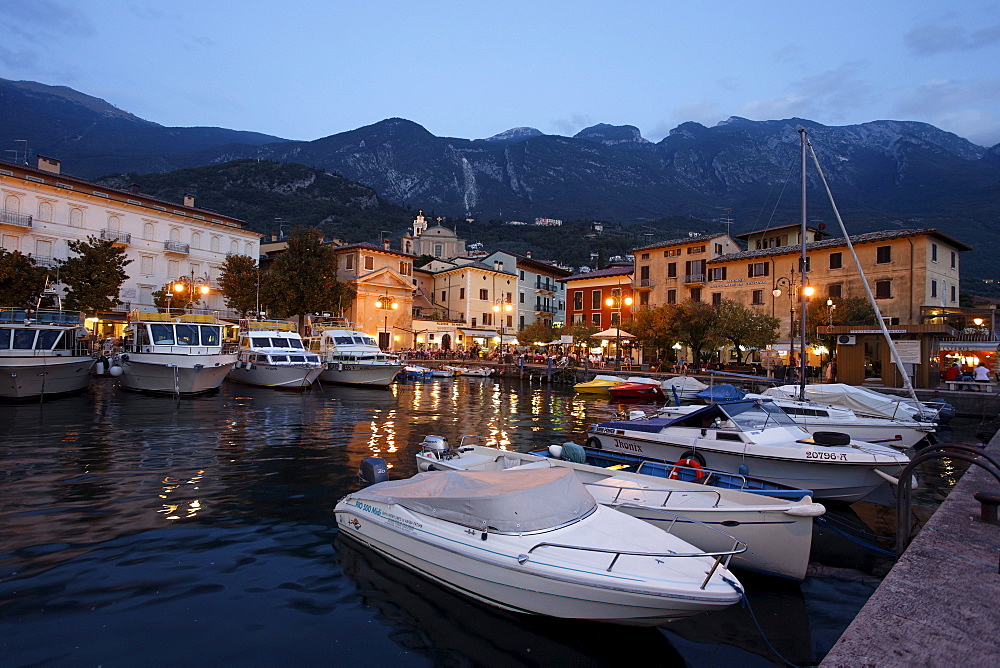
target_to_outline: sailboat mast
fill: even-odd
[[[807,309],[807,298],[805,288],[807,284],[807,255],[806,250],[807,236],[807,201],[806,188],[807,180],[806,176],[807,158],[807,132],[803,126],[798,131],[800,135],[801,153],[801,219],[800,238],[801,254],[799,263],[800,286],[799,290],[800,304],[800,365],[799,374],[800,378],[799,401],[805,401],[806,397],[805,391],[807,366],[806,361]]]

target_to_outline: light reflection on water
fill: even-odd
[[[620,408],[601,398],[527,382],[460,378],[393,386],[387,391],[331,387],[300,395],[228,385],[218,395],[182,401],[118,392],[104,381],[87,394],[43,404],[0,405],[0,652],[6,664],[192,664],[328,663],[332,660],[410,665],[475,665],[490,657],[525,665],[552,664],[562,655],[578,666],[616,662],[623,642],[661,663],[713,664],[722,661],[764,666],[774,660],[740,607],[660,629],[641,631],[505,615],[456,598],[362,550],[340,547],[331,511],[337,499],[357,485],[357,467],[365,456],[385,457],[394,479],[414,474],[416,445],[428,434],[442,435],[455,445],[465,433],[486,436],[503,446],[525,449],[582,437],[586,424],[611,418]],[[871,582],[812,577],[800,588],[748,577],[744,582],[772,640],[789,660],[810,664],[822,654],[875,587]],[[848,548],[837,556],[837,566],[864,561]]]

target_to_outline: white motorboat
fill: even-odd
[[[388,387],[403,366],[397,357],[380,349],[374,338],[362,331],[361,327],[342,318],[311,319],[311,337],[309,341],[309,349],[320,354],[326,368],[320,374],[319,380],[332,383]]]
[[[457,376],[489,377],[493,371],[489,368],[485,367],[474,367],[449,365],[442,368],[446,369],[450,369],[454,371]]]
[[[578,383],[573,388],[580,393],[607,393],[611,387],[627,382],[626,379],[618,376],[603,374],[597,374],[592,380]]]
[[[227,375],[228,380],[244,384],[281,389],[301,390],[309,387],[325,368],[318,354],[306,351],[301,337],[290,322],[240,320],[238,359]]]
[[[841,432],[817,432],[811,435],[804,430],[770,400],[757,399],[714,404],[678,416],[601,423],[589,426],[587,446],[666,460],[695,459],[703,467],[752,475],[797,487],[813,490],[816,498],[851,502],[861,500],[887,483],[897,483],[899,474],[910,460],[906,455],[884,445],[853,440]]]
[[[456,371],[450,368],[445,366],[446,367],[434,368],[430,368],[430,373],[431,377],[440,378],[452,378],[458,375]]]
[[[431,368],[417,365],[405,365],[399,373],[399,377],[404,379],[427,380],[431,379],[433,377]]]
[[[796,580],[804,579],[810,556],[813,518],[824,514],[825,508],[807,496],[799,500],[787,500],[730,489],[707,487],[702,480],[694,482],[629,472],[566,460],[564,452],[575,444],[551,445],[547,456],[465,444],[472,440],[483,442],[480,437],[465,437],[459,448],[451,449],[443,437],[427,436],[416,457],[419,470],[509,470],[527,467],[558,467],[572,469],[598,502],[643,520],[705,550],[727,550],[732,544],[729,534],[746,544],[749,549],[733,558],[729,568],[740,568]],[[706,530],[699,523],[722,529],[726,534]]]
[[[805,386],[805,398],[810,401],[814,401],[851,409],[858,415],[870,417],[928,423],[946,422],[942,415],[942,403],[923,402],[915,403],[909,399],[892,395],[883,394],[869,388],[853,386],[841,383],[810,384]],[[797,385],[784,385],[766,389],[763,395],[778,398],[798,398],[801,388]]]
[[[764,394],[747,393],[744,398],[748,399],[763,398],[770,400],[796,423],[811,434],[820,431],[837,431],[848,435],[853,439],[874,443],[880,443],[901,449],[912,447],[924,439],[932,439],[935,429],[932,424],[901,418],[871,417],[859,415],[849,408],[811,401],[803,401]],[[700,406],[667,406],[658,410],[659,415],[667,417],[684,415],[701,408]]]
[[[214,390],[220,386],[237,359],[236,354],[224,351],[223,324],[212,314],[184,313],[179,315],[133,310],[125,329],[121,353],[112,357],[112,364],[121,367],[120,383],[127,389],[161,394],[194,395]]]
[[[14,307],[2,307],[0,311],[0,398],[23,399],[77,392],[86,389],[89,383],[89,372],[95,361],[85,338],[89,332],[83,327],[80,313],[55,310],[30,311]]]
[[[457,592],[493,606],[515,612],[647,626],[728,606],[740,600],[740,594],[726,581],[737,582],[722,562],[745,547],[734,541],[731,549],[712,554],[697,548],[642,521],[596,503],[572,471],[560,468],[534,470],[421,473],[408,480],[381,482],[344,497],[335,507],[339,530],[409,569]]]

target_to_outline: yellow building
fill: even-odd
[[[412,318],[414,295],[413,262],[416,256],[371,243],[359,243],[335,248],[338,259],[337,280],[348,284],[357,291],[357,296],[344,315],[350,321],[361,325],[362,330],[375,336],[383,349],[409,348],[412,342]]]
[[[689,236],[651,244],[634,250],[634,266],[633,287],[638,297],[637,306],[679,303],[689,299],[702,302],[704,290],[708,281],[708,262],[725,255],[740,252],[740,246],[726,233]]]

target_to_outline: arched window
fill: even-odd
[[[154,240],[155,236],[155,228],[154,224],[148,222],[144,224],[143,231],[143,238],[147,240]]]
[[[220,248],[221,240],[219,236],[213,235],[210,242],[210,247],[211,251],[215,252],[219,252]]]
[[[53,208],[51,202],[41,201],[38,206],[38,220],[51,223],[53,214]]]
[[[201,241],[202,237],[199,232],[193,232],[191,238],[191,244],[192,248],[197,249],[201,249]]]
[[[72,208],[70,211],[70,225],[76,227],[82,227],[84,224],[84,213],[82,209],[76,208]]]
[[[239,252],[238,245],[238,241],[234,240],[231,240],[230,247],[230,253],[234,255],[238,254]]]
[[[14,195],[7,195],[4,200],[4,209],[9,212],[18,213],[20,212],[20,198]]]
[[[253,257],[253,246],[251,243],[247,242],[244,247],[244,255],[248,256],[249,257]]]
[[[180,241],[180,227],[170,227],[170,241]]]
[[[121,221],[119,216],[115,215],[109,215],[107,220],[108,228],[113,231],[120,231]]]

